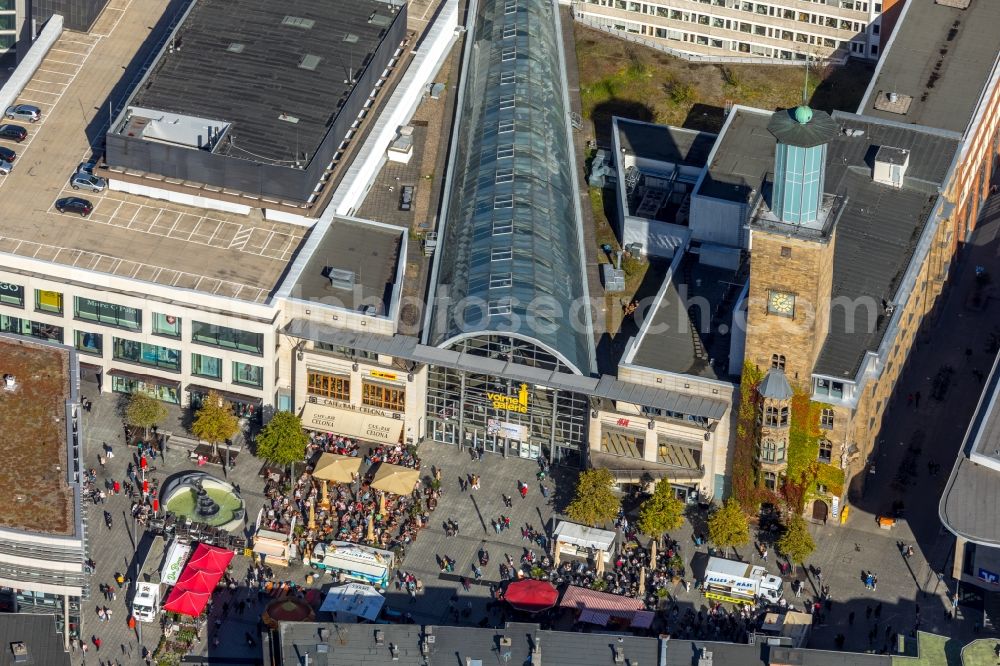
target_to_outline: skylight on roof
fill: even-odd
[[[313,28],[315,24],[315,20],[299,17],[286,15],[282,20],[282,24],[285,25],[305,29],[309,29]]]
[[[298,67],[310,71],[315,71],[322,59],[319,55],[307,54],[302,57]]]
[[[346,33],[343,38],[343,41],[349,43],[357,43],[359,39],[357,35],[352,33]]]
[[[227,51],[233,53],[241,53],[244,51],[245,45],[237,42],[233,42],[227,47]]]

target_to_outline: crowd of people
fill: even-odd
[[[373,489],[364,470],[350,483],[328,484],[328,506],[323,502],[322,483],[312,477],[312,465],[308,467],[286,490],[278,479],[269,478],[264,487],[267,529],[288,533],[293,520],[303,528],[295,543],[300,554],[312,554],[317,544],[337,540],[366,544],[388,550],[403,549],[416,540],[418,532],[429,522],[428,511],[436,502],[436,490],[418,491],[402,496]],[[419,469],[420,460],[403,446],[374,446],[366,451],[357,442],[343,436],[314,434],[310,438],[309,453],[314,461],[324,452],[363,458],[366,465],[382,462]]]

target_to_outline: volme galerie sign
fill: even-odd
[[[526,414],[528,410],[528,384],[522,383],[519,388],[517,396],[509,396],[505,393],[491,392],[486,393],[487,398],[491,403],[494,410],[504,410],[519,413]]]

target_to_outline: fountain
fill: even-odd
[[[189,521],[222,528],[231,532],[243,527],[245,515],[244,502],[232,484],[201,471],[185,471],[170,477],[163,485],[160,492],[161,502],[166,511]]]
[[[210,497],[204,487],[204,479],[197,479],[195,482],[196,508],[196,515],[203,520],[200,522],[206,522],[220,512],[220,505]]]

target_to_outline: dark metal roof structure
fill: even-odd
[[[1000,22],[1000,3],[993,0],[973,0],[966,9],[951,7],[930,0],[906,2],[886,50],[882,55],[859,111],[865,115],[964,133],[972,119],[981,95],[997,66],[1000,43],[996,37]],[[907,97],[906,103],[891,106],[885,103],[889,92]],[[890,108],[906,111],[896,114]]]
[[[782,144],[805,148],[815,147],[829,142],[838,135],[838,126],[825,111],[812,111],[807,107],[802,106],[796,108],[782,109],[773,113],[767,127],[768,131]],[[811,112],[806,114],[803,109]]]
[[[620,144],[628,152],[646,159],[670,163],[674,163],[698,167],[704,166],[717,136],[711,133],[655,124],[623,118],[616,118]]]
[[[62,636],[58,635],[54,615],[19,613],[0,613],[0,666],[19,666],[19,664],[53,666],[69,666],[71,661],[69,652],[64,649]],[[22,661],[14,657],[12,646],[16,643],[23,643],[28,658]]]
[[[757,389],[759,394],[765,398],[775,400],[786,400],[793,397],[793,391],[784,372],[779,369],[772,368],[766,374],[764,378],[760,383]]]
[[[354,86],[353,81],[375,51],[399,9],[398,2],[367,0],[333,0],[321,3],[314,0],[195,0],[173,39],[165,46],[145,84],[129,103],[134,106],[232,123],[232,127],[214,152],[250,159],[295,161],[304,153],[311,157]]]
[[[470,3],[470,33],[467,40],[458,115],[453,136],[454,155],[446,184],[445,209],[432,289],[435,305],[427,332],[429,344],[447,346],[462,338],[494,333],[508,334],[539,346],[579,374],[590,375],[596,364],[589,307],[578,317],[570,315],[587,295],[579,205],[558,20],[553,3],[547,0],[483,0]]]

